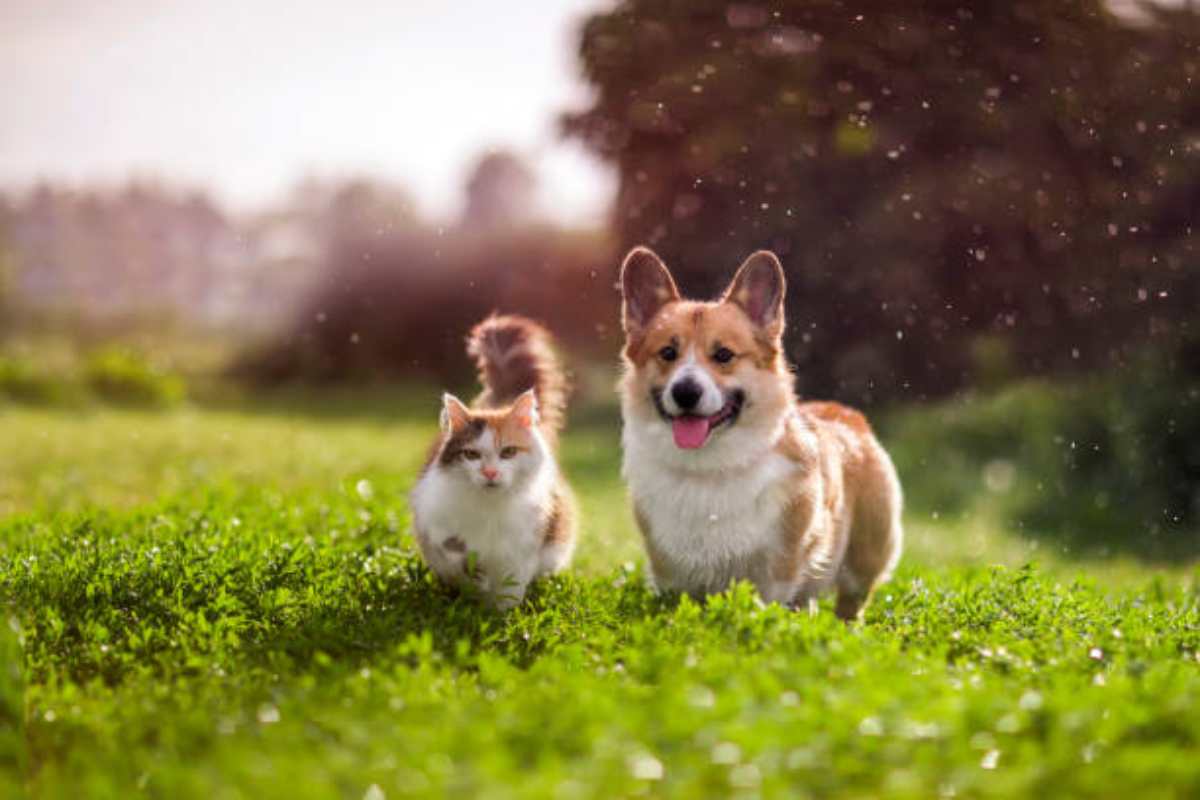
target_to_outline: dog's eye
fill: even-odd
[[[664,361],[671,362],[677,359],[678,355],[676,348],[674,346],[668,345],[661,349],[658,354]]]
[[[721,364],[726,364],[733,360],[735,355],[732,351],[725,347],[720,347],[712,355],[713,360]]]
[[[518,448],[514,446],[506,446],[500,450],[500,457],[503,459],[512,459],[518,454]]]
[[[459,452],[461,452],[462,457],[470,461],[478,460],[480,457],[480,453],[478,450],[470,449],[465,449]]]

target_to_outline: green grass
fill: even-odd
[[[1025,541],[1039,543],[1072,557],[1101,562],[1116,556],[1119,561],[1175,565],[1200,559],[1200,371],[1194,377],[1184,369],[1165,369],[1159,361],[1146,361],[1124,371],[1067,381],[1028,380],[930,407],[915,407],[889,416],[884,427],[900,470],[908,479],[911,513],[973,519],[987,517],[1018,530]]]
[[[911,545],[897,580],[881,592],[862,626],[845,628],[825,608],[817,618],[759,606],[746,586],[700,605],[651,596],[642,586],[640,550],[619,480],[616,421],[599,413],[566,437],[564,460],[584,508],[583,537],[572,574],[538,585],[527,605],[503,617],[439,589],[414,556],[404,499],[434,428],[430,397],[377,395],[321,402],[274,398],[209,410],[0,410],[0,587],[9,623],[0,632],[0,797],[23,789],[38,797],[370,798],[443,795],[496,797],[743,796],[830,797],[1197,796],[1200,786],[1200,598],[1194,564],[1151,569],[1134,560],[1080,562],[1040,538],[1006,530],[982,510],[938,515],[918,496],[908,522]]]

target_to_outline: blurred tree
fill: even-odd
[[[383,380],[421,376],[452,385],[473,371],[463,351],[463,337],[472,325],[496,310],[527,314],[547,323],[563,343],[598,357],[610,357],[616,346],[616,302],[578,302],[612,285],[604,270],[614,255],[603,234],[525,227],[509,232],[450,238],[423,228],[343,242],[329,252],[319,280],[288,333],[243,359],[235,371],[245,377],[268,383],[290,380]]]
[[[318,214],[312,219],[328,245],[336,247],[340,242],[372,237],[380,238],[413,227],[415,223],[414,204],[408,192],[400,188],[364,179],[357,179],[329,187],[329,191]]]
[[[604,233],[562,230],[526,221],[533,174],[511,155],[494,154],[483,157],[468,183],[463,235],[450,236],[418,221],[404,192],[364,180],[341,185],[308,184],[292,204],[303,209],[304,229],[316,233],[321,253],[316,279],[286,333],[245,356],[235,369],[243,376],[265,382],[291,380],[395,379],[422,375],[450,383],[472,373],[463,351],[463,335],[481,318],[496,310],[529,314],[548,324],[565,344],[609,357],[615,345],[616,302],[580,304],[579,299],[594,296],[598,287],[609,288],[613,251]]]
[[[13,318],[15,314],[15,300],[12,288],[12,274],[13,270],[10,257],[4,242],[4,227],[0,219],[0,339],[9,331],[13,324]]]
[[[20,197],[0,199],[6,209],[7,234],[13,261],[10,290],[30,315],[94,322],[160,318],[217,326],[249,318],[233,296],[232,287],[253,275],[257,261],[237,223],[229,218],[201,192],[180,192],[155,184],[131,183],[117,189],[80,190],[44,184]]]
[[[513,153],[501,150],[488,153],[481,157],[473,169],[466,185],[466,202],[462,222],[465,228],[483,232],[516,227],[528,223],[531,219],[537,182],[533,170],[521,159]]]
[[[613,222],[621,246],[647,242],[661,251],[688,292],[713,294],[748,250],[768,246],[781,254],[790,277],[789,352],[798,363],[802,391],[866,400],[942,393],[968,383],[979,370],[971,353],[987,352],[1013,366],[1014,374],[1123,364],[1134,349],[1185,334],[1200,298],[1194,225],[1200,205],[1200,26],[1192,11],[1150,8],[1137,23],[1113,16],[1101,0],[989,0],[968,4],[927,0],[905,3],[786,0],[769,4],[691,0],[626,0],[586,21],[579,45],[584,74],[597,92],[590,109],[564,117],[564,130],[616,165],[620,181]],[[988,336],[989,348],[971,347],[978,336]]]
[[[16,280],[15,274],[16,270],[15,258],[10,248],[10,230],[13,224],[14,210],[7,198],[0,196],[0,339],[12,332],[19,323],[17,318],[18,308],[15,284]]]

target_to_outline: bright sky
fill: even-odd
[[[469,162],[486,146],[510,147],[530,158],[540,172],[542,210],[550,217],[574,222],[600,220],[613,193],[614,178],[576,145],[561,143],[556,134],[556,113],[587,101],[574,59],[575,30],[581,17],[610,0],[426,0],[190,0],[0,0],[0,187],[20,187],[40,179],[116,182],[130,175],[162,177],[174,183],[205,186],[238,208],[254,208],[277,199],[299,176],[368,173],[403,182],[432,217],[455,214]]]

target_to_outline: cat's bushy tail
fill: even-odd
[[[475,361],[484,391],[476,403],[482,407],[502,407],[511,403],[522,393],[532,388],[536,396],[543,427],[556,435],[565,423],[568,383],[560,361],[554,351],[554,338],[544,327],[529,319],[516,315],[493,315],[474,326],[467,339],[467,352]]]

